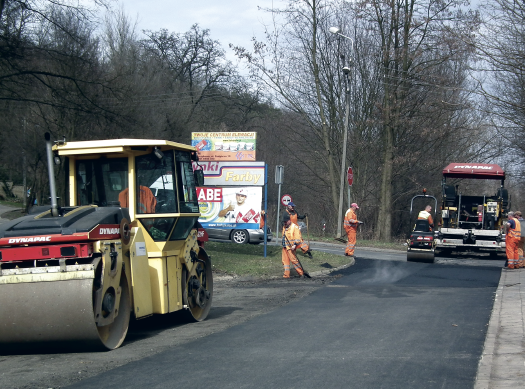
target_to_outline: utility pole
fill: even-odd
[[[284,178],[284,166],[280,165],[278,165],[277,167],[276,165],[275,176],[275,183],[279,185],[278,190],[277,214],[276,231],[276,241],[279,237],[279,220],[281,193],[281,186],[283,182]]]
[[[341,164],[340,194],[339,199],[337,234],[336,238],[341,238],[342,234],[342,219],[343,207],[344,181],[346,158],[346,154],[348,135],[348,128],[350,104],[350,67],[344,67],[343,72],[345,75],[346,97],[346,108],[344,128],[344,133],[343,148]],[[336,27],[330,27],[329,32],[344,38],[350,40],[352,45],[352,56],[354,55],[354,39],[342,34],[340,28]],[[352,59],[351,58],[349,66],[353,66]]]

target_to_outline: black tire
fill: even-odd
[[[452,256],[452,254],[453,250],[449,248],[441,248],[436,250],[436,255],[442,257],[448,257]]]
[[[503,252],[492,251],[489,253],[489,257],[492,259],[501,260],[505,260],[507,259],[506,254],[507,253]]]
[[[205,305],[199,304],[195,297],[189,298],[188,288],[189,290],[189,283],[191,279],[188,275],[188,272],[184,264],[183,266],[181,279],[182,283],[183,304],[187,306],[188,310],[184,310],[184,314],[189,321],[195,321],[199,322],[204,320],[207,316],[211,308],[213,295],[213,277],[211,260],[202,248],[199,252],[199,258],[205,262],[201,267],[204,271],[200,273],[199,277],[194,276],[193,278],[198,279],[200,285],[202,285],[204,293],[209,292],[209,298],[200,300],[205,301]]]
[[[231,241],[234,243],[241,244],[245,244],[249,242],[249,236],[247,231],[245,230],[234,230],[232,233],[231,237]]]

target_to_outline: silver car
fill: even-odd
[[[254,244],[259,244],[264,242],[264,230],[260,229],[243,229],[221,228],[207,228],[205,229],[208,234],[210,240],[218,240],[223,241],[227,240],[234,243],[243,244],[247,243]],[[272,240],[273,236],[269,227],[267,227],[267,241],[269,242]]]

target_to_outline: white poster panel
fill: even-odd
[[[256,157],[256,132],[192,132],[192,146],[196,146],[200,161],[255,161]]]
[[[210,228],[217,227],[241,229],[258,229],[261,216],[262,192],[262,187],[211,188],[207,187],[198,187],[197,193],[199,204],[199,210],[201,214],[199,221],[204,228]]]

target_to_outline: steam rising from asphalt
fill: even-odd
[[[394,263],[385,263],[382,261],[380,261],[384,263],[376,262],[374,268],[364,274],[368,277],[361,280],[358,284],[389,284],[394,283],[398,281],[403,278],[407,277],[411,273],[406,269],[404,269]]]

